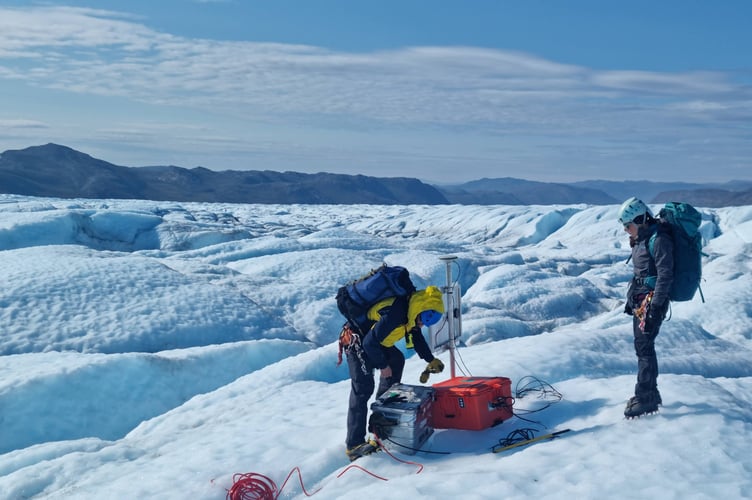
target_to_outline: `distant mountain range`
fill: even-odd
[[[61,145],[49,144],[18,150],[9,150],[0,154],[0,193],[45,197],[111,199],[145,199],[159,201],[192,201],[199,202],[309,204],[480,204],[546,205],[555,204],[617,204],[635,194],[650,203],[681,200],[705,207],[752,205],[752,181],[732,181],[722,184],[663,183],[640,181],[587,181],[572,183],[544,183],[511,178],[482,179],[452,186],[434,186],[413,178],[383,178],[358,175],[264,171],[214,171],[200,167],[189,169],[173,166],[131,167],[118,166]]]
[[[411,178],[381,178],[323,173],[313,174],[266,171],[214,171],[200,167],[189,169],[173,166],[129,167],[117,166],[64,146],[48,144],[19,150],[10,150],[0,154],[0,192],[37,196],[71,198],[99,198],[241,203],[327,204],[438,204],[447,203],[446,199],[436,188]]]

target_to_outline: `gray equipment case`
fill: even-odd
[[[416,453],[433,433],[431,411],[435,390],[431,387],[406,385],[398,383],[394,385],[371,404],[374,419],[386,425],[380,425],[378,436],[387,449],[412,455]]]

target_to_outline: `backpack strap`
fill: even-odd
[[[655,240],[657,236],[658,232],[657,233],[657,229],[651,236],[648,241],[647,247],[650,255],[653,259],[655,258],[654,251]]]
[[[654,251],[655,241],[662,225],[661,223],[657,224],[653,233],[648,240],[646,247],[647,247],[650,256],[654,261],[655,257]],[[657,280],[657,276],[648,276],[644,278],[635,278],[638,282],[638,284],[643,284],[648,287],[654,291]]]
[[[665,219],[659,219],[657,223],[653,232],[648,241],[647,247],[651,258],[654,258],[654,250],[655,242],[656,238],[659,233],[663,233],[668,235],[672,238],[673,232],[669,222],[665,221]]]

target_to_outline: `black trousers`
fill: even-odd
[[[368,415],[368,402],[374,391],[375,386],[374,369],[361,347],[348,350],[346,357],[349,369],[351,384],[347,421],[347,428],[346,445],[349,450],[365,441],[367,419]],[[402,377],[405,361],[404,355],[396,346],[382,347],[392,371],[392,375],[387,378],[380,378],[378,390],[376,394],[377,398],[394,384],[400,382]]]
[[[645,400],[651,397],[657,390],[658,366],[657,357],[655,349],[655,341],[660,329],[660,323],[654,326],[653,331],[647,333],[643,333],[639,325],[640,321],[635,315],[633,323],[634,347],[638,362],[637,367],[637,382],[635,386],[635,395],[640,399]]]

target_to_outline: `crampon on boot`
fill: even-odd
[[[659,393],[655,391],[656,392],[646,397],[633,396],[628,402],[625,409],[624,414],[626,418],[630,419],[642,416],[643,415],[655,413],[658,411],[658,406],[662,404],[662,401]]]
[[[354,447],[346,450],[346,454],[351,462],[356,460],[364,456],[369,455],[376,452],[380,450],[379,444],[375,440],[371,439],[370,440]]]

